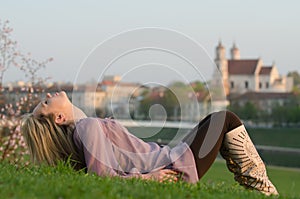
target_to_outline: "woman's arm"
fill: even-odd
[[[129,173],[125,175],[119,175],[119,177],[124,178],[130,179],[131,178],[139,178],[145,180],[150,180],[162,182],[177,182],[179,179],[179,173],[173,170],[169,169],[159,169],[159,170],[147,173],[148,174],[141,174],[138,172]]]
[[[178,173],[175,171],[168,169],[163,169],[161,170],[160,170],[148,173],[149,174],[142,174],[141,178],[147,180],[153,180],[161,182],[167,182],[165,181],[173,182],[177,182],[178,180]]]

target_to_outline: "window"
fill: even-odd
[[[235,82],[231,81],[231,88],[234,88],[234,83]]]
[[[261,90],[262,86],[262,83],[260,81],[259,83],[259,87]]]
[[[269,88],[269,82],[266,82],[266,88]]]
[[[248,89],[249,83],[248,85],[248,81],[245,81],[245,88]]]

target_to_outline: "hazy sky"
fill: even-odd
[[[215,58],[215,48],[220,38],[229,55],[229,50],[234,41],[241,52],[241,58],[256,58],[261,57],[265,65],[270,65],[275,62],[281,74],[286,75],[288,71],[300,70],[299,57],[300,49],[300,16],[299,11],[300,5],[299,1],[274,1],[269,0],[235,1],[231,0],[225,1],[160,1],[153,0],[149,1],[131,0],[123,1],[62,1],[54,0],[46,2],[37,0],[17,1],[13,0],[7,1],[2,0],[0,5],[0,20],[10,20],[10,25],[14,30],[12,37],[18,41],[18,45],[23,52],[31,52],[32,57],[41,60],[51,57],[55,58],[43,72],[42,76],[51,76],[54,81],[65,81],[74,82],[83,61],[88,59],[90,52],[102,42],[122,32],[145,27],[155,27],[177,31],[191,38],[200,44],[211,58]],[[177,63],[179,68],[186,67],[173,57],[171,62],[165,53],[158,55],[156,51],[149,54],[138,52],[130,59],[131,53],[115,66],[111,73],[118,73],[118,67],[132,64],[132,60],[139,60],[134,67],[156,62],[156,68]],[[153,77],[162,78],[169,82],[176,73],[180,79],[185,70],[175,69],[174,75],[168,72],[169,67],[165,67],[153,73],[147,71],[143,73],[137,70],[134,74],[127,71],[128,76],[134,81],[140,81],[146,78]],[[5,81],[23,80],[23,75],[12,69],[5,75]],[[208,78],[211,74],[213,69],[209,65],[200,68],[201,74]],[[190,69],[186,69],[186,78],[197,79],[197,75]],[[97,75],[86,80],[95,79],[104,71],[103,65],[94,71]],[[103,49],[94,57],[102,59],[102,53],[107,51]],[[175,45],[184,45],[175,39],[169,43]],[[114,43],[113,47],[109,48],[110,51],[118,46],[125,45],[122,43]],[[152,42],[151,34],[146,35]],[[120,71],[124,76],[124,71]]]

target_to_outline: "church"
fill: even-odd
[[[251,59],[241,59],[239,50],[234,43],[230,51],[230,58],[226,58],[226,50],[220,41],[216,48],[215,64],[216,68],[211,83],[213,89],[222,83],[223,88],[222,94],[227,99],[217,101],[212,105],[218,107],[232,105],[244,106],[248,103],[252,103],[260,110],[266,111],[267,113],[271,113],[273,105],[283,106],[294,97],[292,92],[293,86],[293,78],[281,75],[280,74],[275,64],[265,66],[261,58]]]
[[[248,92],[261,93],[288,93],[292,91],[293,85],[293,79],[279,74],[278,70],[275,64],[265,66],[261,58],[251,59],[241,59],[240,55],[240,51],[234,43],[230,51],[230,59],[226,58],[226,50],[220,41],[216,48],[216,52],[215,63],[218,69],[221,73],[223,83],[226,96],[237,96]]]

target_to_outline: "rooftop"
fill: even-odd
[[[243,60],[228,60],[228,70],[229,74],[234,75],[245,75],[254,74],[258,64],[259,59],[245,59]]]

